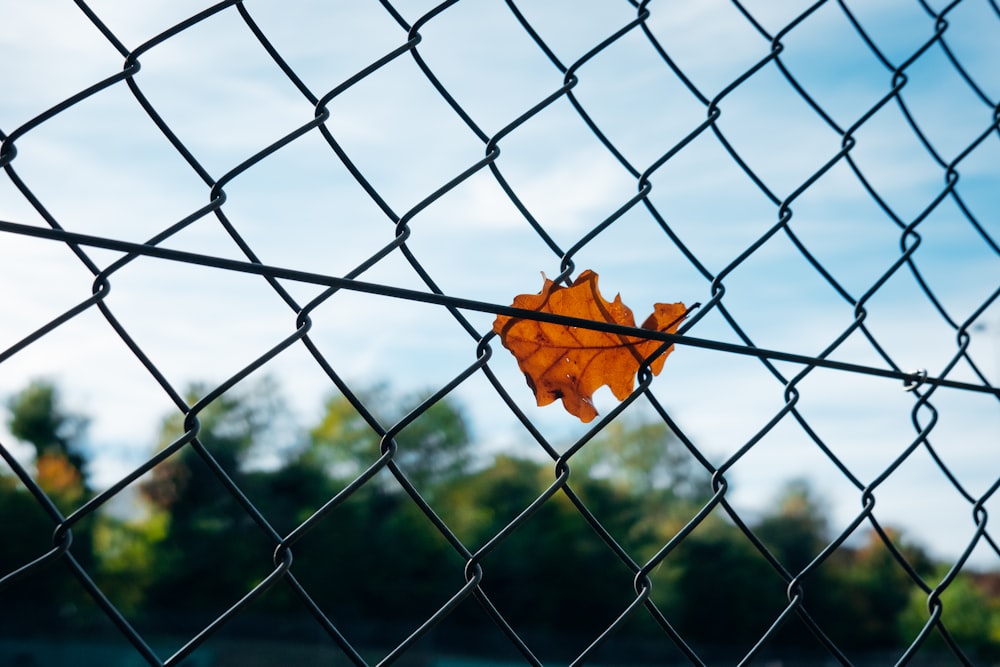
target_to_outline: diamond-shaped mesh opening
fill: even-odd
[[[304,3],[291,7],[191,2],[133,7],[96,1],[54,11],[25,4],[6,10],[0,110],[0,394],[5,402],[0,450],[0,661],[15,664],[463,664],[751,664],[988,664],[996,659],[998,548],[992,526],[1000,475],[990,455],[1000,432],[1000,273],[996,51],[1000,14],[995,2],[795,3],[395,2]],[[640,325],[656,303],[684,302],[688,314],[677,335],[622,325],[611,332],[674,343],[661,373],[640,365],[630,394],[594,391],[595,419],[583,422],[532,393],[541,381],[525,375],[496,316],[586,330],[609,324],[511,309],[514,297],[539,291],[542,272],[560,287],[593,270],[608,300],[619,292]]]

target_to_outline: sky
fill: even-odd
[[[407,25],[420,24],[417,53],[473,125],[454,111],[405,50],[362,77],[354,76],[407,42],[407,32],[380,2],[246,0],[245,9],[310,92],[327,103],[326,128],[382,201],[374,201],[314,128],[259,161],[244,162],[315,120],[315,106],[274,63],[234,6],[224,7],[165,41],[156,36],[210,6],[205,2],[94,0],[87,4],[128,51],[141,50],[133,82],[212,182],[224,181],[223,213],[264,264],[337,277],[349,275],[394,241],[397,218],[407,218],[407,247],[443,294],[503,306],[561,272],[561,254],[571,249],[575,272],[593,269],[607,298],[619,292],[640,321],[656,302],[705,303],[687,334],[706,340],[741,343],[720,304],[755,346],[817,356],[850,329],[860,302],[868,331],[899,368],[981,385],[984,381],[958,353],[957,328],[967,323],[968,356],[993,387],[1000,385],[1000,134],[994,109],[1000,97],[1000,14],[988,0],[965,0],[937,19],[945,4],[906,0],[824,3],[801,19],[810,3],[743,2],[756,26],[730,2],[651,1],[644,32],[629,1],[538,0],[518,7],[554,58],[535,43],[504,1],[466,0],[437,11],[433,2],[410,0],[392,5]],[[2,0],[0,129],[17,152],[0,179],[0,221],[44,227],[49,225],[15,183],[18,178],[65,230],[114,239],[143,242],[208,205],[212,189],[157,128],[123,80],[48,118],[41,114],[122,70],[125,58],[75,4]],[[176,408],[94,306],[14,353],[2,353],[92,295],[94,276],[66,244],[0,230],[0,396],[10,396],[34,377],[56,380],[71,408],[92,416],[88,444],[95,483],[108,486],[150,456],[162,418]],[[650,387],[689,440],[717,466],[727,464],[733,506],[748,517],[767,509],[788,479],[807,478],[828,506],[834,530],[844,529],[861,509],[861,494],[789,415],[756,439],[785,405],[785,385],[754,357],[679,345]],[[173,387],[224,382],[296,331],[296,313],[258,276],[143,257],[113,272],[105,304]],[[815,368],[797,382],[799,414],[863,486],[877,479],[933,420],[927,441],[972,498],[987,494],[1000,477],[1000,405],[995,394],[938,387],[925,406],[896,379]],[[440,389],[476,361],[477,339],[441,306],[342,290],[314,310],[310,336],[331,366],[355,388],[385,383],[400,392]],[[876,515],[943,558],[957,558],[973,538],[972,507],[921,445],[875,488]],[[478,372],[454,389],[484,453],[540,454],[540,449]],[[249,377],[274,376],[302,424],[315,421],[333,386],[314,359],[296,343]],[[588,429],[555,405],[538,408],[513,358],[494,342],[490,369],[547,439],[565,448]],[[224,258],[246,259],[214,214],[205,212],[161,246]],[[429,288],[397,248],[356,276],[362,281],[423,291]],[[888,366],[860,331],[853,331],[828,354],[833,359],[878,369]],[[500,152],[493,165],[553,243],[545,242],[482,161],[492,137]],[[282,285],[301,306],[321,294],[322,286],[285,280]],[[619,155],[598,139],[563,90],[566,69],[573,69],[573,97]],[[838,287],[831,284],[782,230],[767,234],[790,209],[789,229]],[[976,566],[996,568],[998,556],[982,544],[970,556]],[[464,312],[475,332],[491,330],[492,314]],[[87,256],[102,269],[122,255],[88,247]],[[920,236],[912,258],[926,291],[899,257]],[[24,459],[29,450],[1,432],[0,443]],[[594,401],[603,415],[617,403],[603,388]],[[635,200],[642,173],[649,181],[648,207]],[[776,362],[786,381],[803,367]],[[666,234],[649,210],[656,210],[684,249]],[[630,25],[634,26],[597,53],[592,49]],[[612,216],[614,221],[580,247],[579,242]],[[842,156],[847,130],[854,169]],[[959,179],[946,194],[948,164]],[[861,38],[845,6],[879,53]],[[658,43],[688,83],[655,50]],[[928,45],[938,26],[945,41]],[[1000,511],[995,493],[984,506]]]

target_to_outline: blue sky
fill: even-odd
[[[813,268],[782,231],[737,265],[732,262],[779,220],[779,203],[791,199],[791,229],[853,300],[861,299],[899,259],[902,231],[841,159],[804,191],[791,196],[841,150],[842,134],[891,91],[893,73],[934,35],[935,20],[918,1],[845,3],[892,67],[879,61],[836,2],[827,2],[781,37],[781,62],[829,117],[825,120],[806,103],[772,61],[725,95],[727,86],[770,54],[771,42],[728,2],[651,2],[647,27],[704,99],[684,86],[637,27],[577,68],[573,94],[629,166],[605,149],[564,96],[502,136],[496,166],[533,216],[564,252],[636,195],[637,178],[706,120],[706,101],[719,97],[716,127],[770,192],[748,178],[708,128],[651,173],[649,201],[711,276],[725,271],[723,304],[757,346],[817,355],[853,323],[854,307]],[[945,188],[945,166],[957,158],[958,194],[987,235],[980,234],[950,197],[939,203],[916,228],[922,240],[913,260],[953,323],[973,317],[969,354],[994,386],[1000,383],[1000,225],[1000,139],[993,110],[1000,96],[1000,17],[986,0],[965,0],[946,14],[945,42],[979,90],[965,82],[937,44],[906,68],[902,99],[939,159],[926,150],[892,99],[855,129],[851,158],[902,226],[913,222]],[[154,126],[123,82],[16,136],[13,169],[65,229],[141,242],[207,204],[210,189]],[[136,84],[214,181],[263,148],[312,121],[315,109],[273,63],[232,6],[142,53]],[[260,278],[144,257],[113,274],[107,304],[172,385],[224,381],[295,330],[295,314]],[[339,276],[348,273],[393,240],[396,226],[357,184],[315,129],[227,181],[224,213],[265,264]],[[485,141],[449,107],[406,53],[331,98],[326,126],[397,217],[483,158]],[[59,381],[72,407],[92,415],[93,471],[107,484],[147,457],[171,402],[93,307],[0,364],[0,393],[8,395],[39,375]],[[484,167],[411,216],[408,247],[445,294],[501,305],[541,287],[541,272],[557,276],[561,259],[529,225]],[[563,74],[532,41],[502,1],[464,1],[424,23],[417,52],[488,138],[562,87]],[[401,391],[441,388],[475,360],[476,342],[442,307],[342,291],[315,311],[312,338],[337,371],[358,386],[384,381]],[[57,103],[122,70],[123,58],[74,5],[7,2],[3,6],[0,129],[8,136]],[[782,409],[784,386],[753,358],[681,346],[651,388],[691,440],[719,466]],[[244,6],[310,90],[319,98],[406,41],[406,34],[379,2],[245,2]],[[818,369],[799,384],[801,414],[860,480],[871,481],[914,439],[914,398],[896,380]],[[640,202],[573,255],[576,268],[596,270],[608,298],[618,292],[641,320],[656,301],[710,302],[712,282],[687,259]],[[93,276],[65,246],[5,232],[0,247],[0,351],[90,296]],[[785,419],[731,468],[732,503],[749,514],[766,507],[785,479],[806,475],[829,503],[836,528],[847,525],[861,507],[860,496],[791,419]],[[972,535],[971,508],[920,449],[876,490],[878,519],[899,526],[940,555],[957,556]],[[903,266],[864,301],[869,329],[898,366],[939,375],[957,353],[955,331]],[[940,387],[930,399],[939,416],[929,440],[971,494],[983,494],[997,480],[1000,413],[996,396]],[[565,68],[636,17],[630,2],[527,2],[521,11]],[[94,1],[88,4],[129,50],[208,6],[201,2]],[[456,389],[487,452],[538,450],[478,374]],[[292,346],[263,369],[280,381],[303,422],[315,419],[331,384],[302,346]],[[512,358],[496,345],[491,367],[544,435],[567,444],[585,429],[557,406],[537,408]],[[243,257],[211,213],[167,240],[163,246],[231,258]],[[425,290],[425,285],[396,251],[359,276],[365,281]],[[0,221],[46,225],[6,175],[0,177]],[[772,37],[809,6],[805,2],[743,4]],[[832,352],[833,359],[882,368],[886,364],[857,331]],[[689,333],[705,340],[738,341],[717,309],[709,309]],[[415,23],[435,3],[395,2],[406,22]],[[317,285],[285,284],[301,304],[321,292]],[[947,377],[982,384],[960,361]],[[489,331],[491,315],[467,313],[477,331]],[[87,250],[99,267],[115,260],[117,252]],[[997,556],[980,547],[974,562],[995,568]],[[596,404],[606,414],[615,400],[602,389]],[[787,378],[800,368],[778,363]]]

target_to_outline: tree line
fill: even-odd
[[[141,631],[191,633],[230,607],[273,571],[276,543],[205,459],[207,452],[278,535],[287,536],[308,520],[311,528],[293,543],[291,571],[302,590],[279,579],[232,622],[235,628],[265,619],[268,631],[309,638],[318,630],[309,605],[314,603],[352,642],[393,647],[457,593],[466,582],[466,560],[386,468],[358,487],[353,483],[382,456],[382,439],[348,399],[338,394],[327,399],[321,418],[284,447],[277,427],[292,420],[275,384],[266,380],[241,393],[226,393],[199,413],[198,446],[184,445],[136,482],[130,508],[105,506],[75,524],[70,552],[109,599]],[[395,463],[446,529],[471,553],[490,545],[480,561],[483,591],[517,633],[554,655],[577,653],[615,620],[635,598],[634,575],[579,510],[580,502],[612,540],[640,565],[656,555],[706,504],[712,491],[707,476],[662,422],[620,418],[570,459],[572,495],[558,491],[509,534],[494,540],[553,482],[553,463],[511,453],[482,456],[462,407],[448,399],[437,401],[395,435]],[[650,599],[673,630],[699,650],[746,652],[788,605],[788,581],[719,506],[652,569]],[[847,655],[905,649],[928,620],[927,595],[875,531],[843,544],[798,582],[810,616]],[[34,449],[30,476],[65,516],[93,497],[85,443],[88,418],[67,409],[55,384],[37,380],[7,400],[8,432]],[[57,561],[0,589],[0,634],[84,631],[101,614],[76,578]],[[812,562],[834,538],[823,503],[806,483],[795,481],[782,488],[768,510],[745,525],[792,577]],[[971,656],[1000,658],[1000,574],[962,572],[942,594],[948,637]],[[12,471],[0,474],[0,578],[52,549],[54,520]],[[507,644],[480,603],[469,597],[426,639],[447,648],[481,651]],[[652,615],[640,610],[630,616],[607,644],[607,659],[647,650],[657,656],[674,646]],[[400,396],[376,386],[359,395],[381,424],[397,424],[424,396]],[[910,569],[933,587],[948,569],[895,529],[884,529]],[[768,644],[767,651],[811,651],[823,648],[804,622],[793,615]],[[184,433],[183,415],[165,417],[152,455]],[[944,646],[936,631],[927,641],[928,651]],[[353,491],[333,508],[323,508],[345,489]],[[193,386],[192,401],[207,390]]]

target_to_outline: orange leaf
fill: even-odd
[[[633,391],[635,378],[642,361],[662,345],[660,341],[501,315],[496,318],[493,329],[500,335],[502,344],[514,354],[541,407],[559,398],[567,411],[586,423],[598,414],[592,403],[593,392],[607,384],[618,400],[623,400]],[[596,273],[585,269],[570,287],[561,287],[545,277],[542,291],[535,295],[519,295],[514,298],[513,307],[635,327],[635,321],[631,310],[623,304],[618,294],[613,302],[606,301],[598,290]],[[654,311],[641,326],[645,329],[674,333],[687,312],[683,303],[657,304]],[[674,349],[671,345],[649,365],[653,374],[659,373],[668,354]]]

